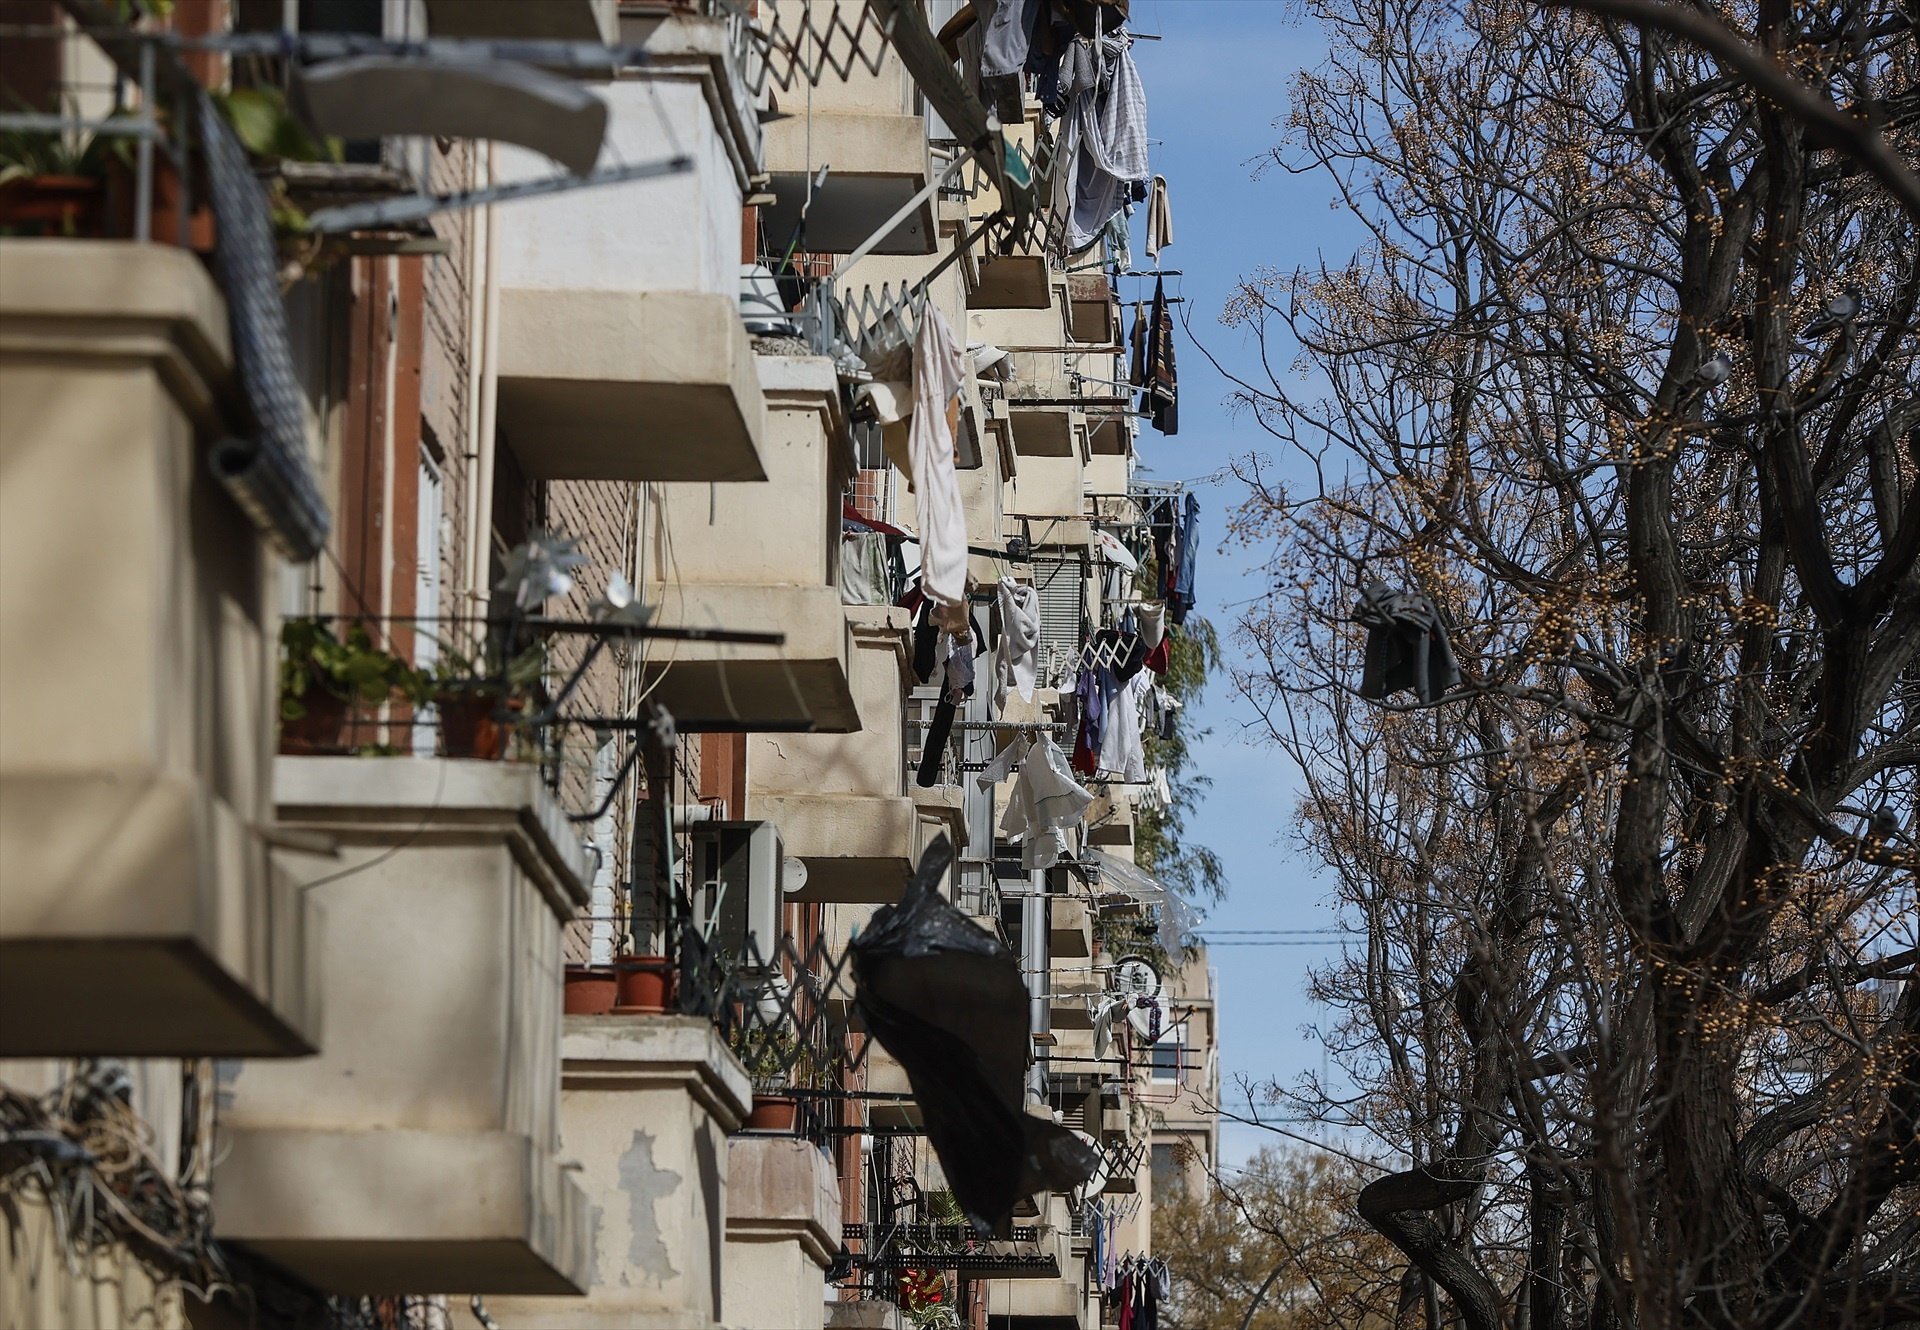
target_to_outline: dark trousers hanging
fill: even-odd
[[[937,784],[942,755],[947,746],[957,709],[950,697],[943,695],[938,703],[924,740],[921,760],[916,773],[916,784],[923,789]]]

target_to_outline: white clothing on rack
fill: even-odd
[[[1016,687],[1023,701],[1032,702],[1037,674],[1037,647],[1040,630],[1038,594],[1032,586],[1004,577],[999,582],[998,593],[1001,618],[1001,643],[997,659],[995,707],[996,713],[1002,710],[1009,690]]]
[[[948,607],[962,605],[966,599],[967,545],[964,511],[954,460],[954,442],[948,417],[948,406],[962,386],[966,370],[964,352],[938,308],[929,303],[914,343],[912,380],[913,413],[909,426],[908,448],[921,546],[920,580],[923,591],[935,604]]]
[[[1115,688],[1107,700],[1098,760],[1099,770],[1114,779],[1132,783],[1144,782],[1146,778],[1142,733],[1141,701],[1153,686],[1152,676],[1143,670]]]
[[[1020,841],[1023,867],[1030,871],[1054,866],[1066,852],[1066,831],[1079,824],[1094,796],[1074,779],[1066,754],[1054,742],[1050,733],[1043,733],[1019,760],[1019,772],[1000,829],[1010,840]],[[1012,766],[1005,752],[979,776],[983,784],[993,783],[986,778],[997,769],[1002,777]]]

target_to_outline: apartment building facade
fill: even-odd
[[[1157,682],[1190,598],[1195,526],[1189,496],[1138,471],[1139,400],[1154,354],[1128,355],[1126,313],[1147,291],[1125,248],[1130,189],[1081,195],[1089,135],[1145,131],[1097,100],[1136,84],[1122,2],[1034,4],[1029,60],[1005,74],[1007,23],[955,0],[174,0],[171,5],[5,0],[9,142],[38,133],[76,160],[26,162],[0,195],[0,1323],[23,1326],[926,1327],[1092,1330],[1149,1282],[1155,1142],[1206,1141],[1213,1001],[1165,887],[1133,859],[1135,827],[1167,793],[1147,754],[1178,712]],[[852,950],[942,845],[953,855],[935,890],[989,936],[1026,991],[1020,1112],[1079,1134],[1089,1164],[1077,1184],[1024,1197],[989,1235],[967,1222],[927,1121],[943,1112],[863,1015]],[[1163,1104],[1168,1047],[1191,1094]]]

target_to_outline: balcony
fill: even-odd
[[[320,1056],[298,1061],[235,1064],[223,1078],[222,1149],[213,1170],[217,1237],[242,1244],[325,1292],[360,1295],[400,1292],[569,1294],[589,1283],[588,1216],[584,1198],[558,1161],[561,1039],[561,928],[586,901],[587,858],[535,768],[515,763],[399,758],[282,757],[274,769],[283,844],[275,857],[316,905],[316,966],[327,1009]]]
[[[1117,795],[1111,791],[1098,797],[1090,807],[1086,819],[1088,843],[1109,851],[1124,850],[1133,845],[1136,819],[1135,805],[1131,798]]]
[[[726,20],[674,13],[655,23],[644,37],[649,63],[595,88],[610,108],[602,166],[689,157],[690,169],[645,180],[523,200],[499,211],[499,417],[500,430],[528,476],[545,479],[740,481],[763,479],[763,411],[751,345],[738,313],[740,217],[748,182],[760,169],[759,129]],[[540,155],[501,145],[499,175],[506,181],[547,178],[556,168]],[[514,10],[547,10],[514,0]]]
[[[849,681],[850,634],[838,586],[842,494],[852,465],[835,368],[823,357],[760,356],[756,359],[767,411],[766,465],[769,484],[712,488],[706,485],[663,485],[648,525],[651,543],[645,562],[653,579],[644,589],[665,624],[782,630],[787,642],[779,647],[682,642],[643,665],[645,684],[685,730],[814,731],[839,734],[859,730],[861,721]]]
[[[825,1313],[825,1273],[841,1244],[841,1195],[831,1159],[809,1141],[787,1137],[743,1136],[728,1142],[729,1185],[726,1227],[724,1302],[727,1323],[742,1330],[822,1330]]]
[[[1069,304],[1069,329],[1075,341],[1093,344],[1118,344],[1121,334],[1118,309],[1112,282],[1103,272],[1070,274],[1067,280],[1067,292]]]
[[[266,1057],[311,1052],[314,1021],[304,970],[305,902],[271,871],[259,828],[270,819],[270,755],[275,736],[273,556],[214,478],[205,450],[227,435],[233,374],[224,300],[193,255],[177,248],[103,241],[0,240],[0,704],[0,1056]]]
[[[489,1298],[489,1308],[501,1325],[531,1330],[593,1330],[608,1326],[714,1330],[720,1322],[740,1324],[731,1307],[722,1308],[723,1279],[731,1279],[732,1245],[728,1238],[739,1173],[726,1137],[746,1118],[751,1090],[746,1074],[706,1018],[671,1016],[566,1016],[560,1131],[564,1156],[579,1163],[578,1177],[592,1221],[590,1276],[585,1298]]]
[[[789,114],[766,125],[766,162],[775,199],[762,216],[769,237],[800,235],[800,248],[814,253],[845,254],[861,246],[928,185],[930,164],[926,120],[918,113],[918,90],[889,44],[874,51],[877,69],[847,51],[836,51],[846,66],[808,88],[777,94],[776,104]],[[929,195],[874,246],[876,254],[931,254],[939,236],[935,200]],[[776,21],[793,33],[804,28],[810,0],[776,0]],[[854,4],[838,0],[848,24],[860,21]],[[814,17],[815,25],[829,21],[824,13]],[[828,168],[824,181],[817,176],[822,166]]]
[[[866,1052],[866,1092],[877,1097],[867,1101],[868,1120],[875,1130],[916,1131],[924,1129],[924,1119],[920,1106],[913,1098],[910,1084],[903,1067],[876,1041],[871,1041]]]
[[[1084,959],[1090,957],[1092,936],[1090,912],[1087,902],[1077,897],[1063,895],[1050,898],[1048,902],[1050,909],[1049,943],[1051,956],[1066,959]]]
[[[909,678],[906,612],[889,606],[836,606],[831,611],[835,621],[844,623],[850,640],[848,675],[856,718],[848,733],[831,737],[754,735],[749,741],[749,816],[773,820],[780,826],[787,853],[803,860],[809,872],[806,886],[792,897],[796,900],[878,904],[898,900],[922,839],[916,803],[904,793],[901,758],[905,691]]]
[[[523,0],[425,0],[429,33],[436,38],[482,38],[613,42],[618,32],[617,0],[544,0],[532,5]]]

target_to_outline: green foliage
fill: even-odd
[[[417,672],[402,659],[375,646],[364,624],[352,624],[341,638],[322,619],[289,619],[282,626],[279,672],[280,709],[283,719],[296,720],[307,714],[302,699],[316,689],[343,700],[379,704],[398,694],[411,696],[417,686]]]
[[[822,1088],[830,1078],[832,1067],[809,1045],[798,1043],[790,1030],[755,1025],[737,1029],[728,1036],[729,1046],[741,1063],[756,1090],[763,1092],[791,1087]]]
[[[1170,628],[1169,669],[1161,684],[1183,705],[1172,738],[1146,737],[1144,747],[1147,763],[1166,770],[1172,799],[1166,810],[1139,809],[1135,819],[1135,860],[1172,889],[1196,904],[1219,901],[1227,890],[1223,867],[1215,851],[1187,839],[1186,820],[1211,784],[1211,778],[1192,770],[1191,743],[1207,733],[1188,722],[1220,657],[1219,639],[1210,621],[1193,615],[1181,629]]]
[[[543,644],[535,641],[510,654],[491,641],[477,656],[471,656],[442,641],[434,666],[420,673],[414,699],[417,704],[428,704],[438,696],[455,693],[476,693],[497,696],[527,696],[545,678],[546,652]]]
[[[243,145],[254,155],[283,161],[336,162],[341,158],[340,144],[335,140],[315,138],[287,105],[284,97],[276,88],[244,87],[213,96]]]

